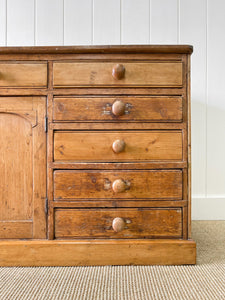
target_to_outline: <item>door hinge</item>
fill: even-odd
[[[48,213],[48,198],[46,196],[45,201],[45,212],[47,216]]]
[[[44,127],[45,132],[49,131],[48,130],[48,118],[49,117],[45,116],[45,120]]]

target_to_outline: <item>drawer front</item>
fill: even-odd
[[[114,162],[119,161],[139,161],[164,160],[168,161],[173,160],[182,160],[182,130],[170,131],[155,131],[148,130],[144,131],[91,131],[87,132],[77,131],[56,131],[54,134],[54,161],[97,161],[101,162],[106,161]]]
[[[46,87],[47,85],[47,64],[45,63],[0,63],[0,87],[35,87],[33,88],[40,87]]]
[[[182,80],[183,76],[182,67],[182,62],[120,62],[119,64],[116,62],[55,62],[53,66],[53,85],[56,87],[88,86],[150,86],[161,87],[166,86],[177,87],[182,86]]]
[[[178,208],[174,209],[170,208],[162,209],[158,208],[154,209],[144,208],[138,209],[134,208],[124,209],[118,208],[116,209],[56,209],[55,214],[55,238],[164,238],[169,237],[178,238],[182,238],[182,209]]]
[[[122,97],[114,98],[110,97],[106,98],[102,97],[92,97],[74,98],[67,97],[63,98],[54,98],[53,113],[53,120],[58,121],[130,121],[182,121],[182,97],[131,97]]]
[[[54,200],[67,200],[90,199],[110,199],[114,198],[119,199],[144,199],[177,200],[182,199],[182,170],[160,170],[138,171],[91,171],[59,170],[54,172]]]

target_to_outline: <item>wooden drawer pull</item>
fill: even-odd
[[[112,185],[112,188],[115,193],[120,193],[125,191],[127,186],[126,187],[126,183],[125,181],[121,179],[118,179],[114,181]]]
[[[117,217],[113,220],[112,225],[112,227],[115,232],[120,232],[124,229],[126,224],[124,220],[122,218],[118,217]]]
[[[112,148],[115,153],[119,153],[124,151],[126,145],[124,141],[119,139],[117,140],[115,140],[112,145]]]
[[[112,77],[113,75],[114,79],[121,80],[123,77],[124,79],[125,73],[125,67],[121,64],[117,64],[113,67],[112,72]]]
[[[112,108],[112,113],[116,116],[120,116],[124,115],[126,106],[124,102],[120,100],[117,100],[113,103]]]

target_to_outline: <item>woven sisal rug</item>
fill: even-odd
[[[129,300],[162,299],[196,300],[200,299],[225,300],[225,221],[195,221],[192,226],[193,238],[197,243],[197,266],[142,266],[72,267],[4,268],[0,268],[0,300],[29,299],[65,299],[90,300],[94,299],[99,300]]]

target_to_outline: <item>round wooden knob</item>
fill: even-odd
[[[124,220],[122,218],[118,217],[117,217],[113,220],[112,225],[112,227],[115,232],[120,232],[125,228],[125,224],[126,224]]]
[[[120,80],[123,78],[124,78],[125,72],[125,67],[121,64],[117,64],[113,67],[112,71],[112,75],[115,79]]]
[[[115,153],[119,153],[123,151],[124,151],[126,143],[125,145],[125,142],[123,140],[117,139],[119,140],[115,140],[112,145],[112,148]]]
[[[126,184],[122,179],[118,179],[114,181],[112,185],[112,188],[115,193],[120,193],[125,191],[126,187]]]
[[[116,116],[120,116],[124,114],[125,112],[125,104],[124,102],[120,100],[117,100],[113,103],[112,108],[112,113]]]

